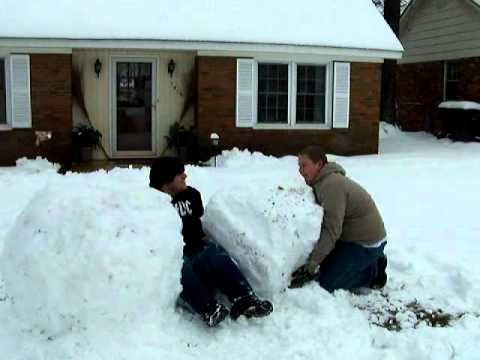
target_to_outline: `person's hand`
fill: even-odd
[[[292,273],[289,288],[296,288],[303,287],[307,283],[313,280],[316,275],[317,265],[308,261],[306,264],[301,266]]]

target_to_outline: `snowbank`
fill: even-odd
[[[232,169],[243,169],[251,167],[257,167],[257,168],[266,166],[269,167],[281,167],[285,166],[285,160],[297,164],[297,158],[294,156],[288,156],[281,158],[265,155],[259,152],[251,152],[247,149],[241,150],[237,148],[232,148],[234,149],[222,151],[221,155],[217,156],[217,167],[222,167]]]
[[[161,319],[173,313],[174,304],[180,291],[180,277],[182,258],[181,220],[170,203],[170,197],[144,186],[134,186],[128,181],[119,181],[119,176],[110,176],[106,173],[97,173],[93,175],[71,175],[52,179],[47,186],[36,194],[17,219],[14,225],[6,235],[4,252],[1,264],[7,294],[11,297],[14,310],[26,327],[54,335],[73,328],[86,328],[104,324],[121,326],[122,322],[134,322],[143,318]]]
[[[34,160],[23,158],[17,160],[15,167],[5,168],[9,171],[0,171],[0,183],[3,189],[1,195],[0,218],[0,254],[1,256],[4,240],[4,236],[15,222],[15,219],[39,189],[43,188],[50,178],[61,177],[57,172],[60,168],[58,164],[53,164],[44,159],[38,157]]]
[[[472,110],[480,110],[480,103],[475,102],[471,101],[444,101],[438,105],[439,108],[448,109],[453,109]]]
[[[262,186],[250,187],[245,186],[218,192],[208,202],[203,220],[206,232],[218,243],[224,247],[238,263],[240,268],[259,295],[272,299],[288,286],[291,273],[306,260],[319,236],[323,213],[323,209],[315,204],[312,192],[307,187],[289,188],[278,187],[274,188]]]

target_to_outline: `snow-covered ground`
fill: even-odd
[[[480,144],[440,141],[425,133],[406,134],[383,124],[381,132],[380,155],[329,158],[340,163],[350,176],[369,189],[383,215],[388,232],[389,282],[384,290],[357,295],[339,290],[332,296],[313,283],[301,289],[285,289],[285,277],[304,257],[320,224],[321,208],[315,206],[311,193],[298,174],[295,157],[277,158],[237,151],[227,152],[217,159],[218,168],[187,167],[188,183],[201,191],[206,210],[205,225],[212,234],[240,247],[237,261],[251,269],[250,279],[264,275],[265,283],[255,283],[257,290],[274,300],[274,314],[264,319],[225,321],[216,329],[207,329],[197,317],[173,307],[174,300],[179,291],[179,270],[181,263],[180,223],[166,196],[148,188],[148,169],[118,169],[87,174],[57,175],[55,166],[44,161],[20,161],[15,168],[0,168],[0,183],[3,189],[0,204],[0,321],[0,358],[9,360],[72,359],[318,359],[477,359],[480,339],[480,268],[477,264],[480,253],[478,210],[480,199]]]

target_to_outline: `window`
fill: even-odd
[[[258,98],[257,102],[258,106],[257,113],[257,123],[288,123],[289,79],[289,66],[286,64],[269,64],[263,63],[258,65]]]
[[[326,73],[326,66],[317,66],[297,65],[297,77],[296,110],[296,124],[325,124]]]
[[[349,127],[350,91],[350,63],[333,61],[326,64],[309,64],[293,62],[284,62],[258,61],[252,58],[238,58],[237,63],[236,104],[236,127],[242,127],[264,129],[328,129],[332,128],[345,129]]]
[[[460,84],[459,77],[459,64],[456,62],[445,62],[445,100],[460,100],[459,85]]]
[[[0,58],[0,126],[2,125],[6,125],[7,123],[6,100],[6,77],[5,60],[2,58]]]
[[[302,65],[294,63],[285,64],[273,63],[258,63],[257,68],[257,124],[273,125],[277,124],[290,125],[322,125],[326,123],[326,77],[327,69],[326,65]],[[290,85],[295,82],[294,86]]]

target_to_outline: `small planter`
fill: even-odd
[[[87,162],[92,161],[93,157],[93,152],[101,143],[102,134],[97,130],[91,126],[87,125],[79,125],[73,129],[72,138],[72,142],[74,150],[75,157],[80,161]]]
[[[89,146],[84,146],[80,148],[80,161],[84,162],[88,162],[92,161],[93,157],[93,147]]]

